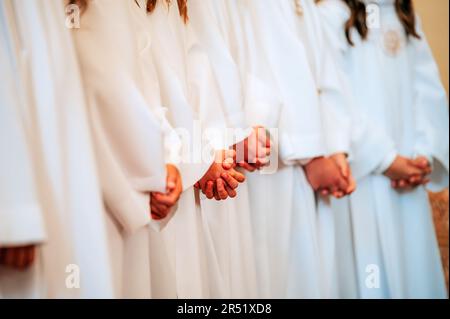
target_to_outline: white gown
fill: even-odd
[[[69,30],[63,27],[65,17],[63,2],[59,1],[44,4],[34,1],[1,1],[1,32],[8,37],[6,45],[10,47],[10,61],[14,74],[10,73],[6,83],[14,84],[17,91],[10,91],[14,100],[8,106],[10,110],[15,108],[24,133],[17,141],[18,152],[22,152],[19,146],[26,144],[32,165],[31,170],[27,170],[25,161],[22,173],[26,175],[26,180],[17,175],[17,180],[21,185],[21,194],[35,182],[35,201],[44,213],[45,243],[39,247],[39,255],[35,268],[18,276],[7,274],[0,278],[0,289],[5,296],[43,298],[107,298],[112,296],[110,264],[106,243],[105,224],[98,187],[96,170],[81,84]],[[27,244],[42,240],[42,227],[37,218],[27,231]],[[71,264],[80,268],[80,286],[72,288],[66,284]],[[23,152],[15,160],[15,165],[25,160]],[[14,233],[10,239],[21,241],[21,233]],[[32,290],[21,290],[31,282]],[[14,227],[27,227],[25,222]],[[33,189],[28,196],[33,197]],[[2,40],[2,51],[5,44]]]
[[[312,1],[304,1],[282,0],[277,2],[277,8],[282,16],[285,23],[291,31],[304,46],[313,75],[316,89],[319,94],[319,102],[321,110],[322,128],[326,144],[326,155],[332,155],[338,153],[350,153],[350,133],[351,123],[349,111],[347,94],[341,84],[341,79],[332,57],[326,47],[326,42],[323,36],[319,21],[314,11],[315,7]],[[337,297],[337,282],[335,258],[335,245],[334,216],[330,206],[330,200],[322,198],[317,198],[317,222],[319,242],[320,270],[322,297],[327,298]]]
[[[274,138],[275,145],[272,162],[279,162],[278,170],[271,174],[253,174],[248,177],[260,298],[321,298],[320,262],[316,226],[316,212],[314,194],[305,177],[301,164],[314,157],[325,155],[325,143],[321,130],[321,121],[318,97],[313,78],[304,47],[285,26],[280,15],[274,9],[276,5],[273,1],[217,1],[216,6],[216,19],[221,27],[223,36],[233,57],[238,64],[245,97],[244,108],[248,125],[259,124],[278,128],[278,140]],[[253,123],[256,118],[261,123]],[[222,14],[226,10],[227,16]]]
[[[116,297],[135,298],[151,298],[151,263],[149,223],[153,229],[160,230],[171,219],[172,213],[165,220],[158,222],[151,220],[149,201],[149,193],[153,191],[165,192],[165,163],[172,163],[177,153],[178,140],[171,141],[171,129],[164,117],[164,110],[161,106],[159,87],[150,52],[152,41],[151,35],[145,24],[145,15],[134,1],[109,1],[88,2],[88,7],[82,16],[80,29],[74,32],[91,113],[103,195],[108,217],[108,233],[114,271],[114,284]]]
[[[0,145],[2,152],[0,167],[0,203],[1,207],[0,220],[0,247],[18,246],[32,244],[41,244],[46,238],[46,232],[42,208],[39,201],[39,197],[25,129],[21,115],[23,107],[17,82],[18,78],[14,71],[13,66],[15,62],[14,51],[8,38],[7,30],[4,24],[5,15],[4,8],[0,6],[0,72],[2,85],[0,89]],[[22,272],[0,267],[0,298],[17,297],[17,298],[38,297],[40,292],[38,281],[34,279],[38,267]]]
[[[214,298],[255,298],[257,292],[250,219],[246,185],[240,185],[237,199],[229,199],[224,202],[217,202],[204,198],[190,187],[197,181],[193,179],[184,185],[186,189],[177,215],[165,233],[165,241],[170,246],[169,250],[173,252],[171,264],[175,266],[176,288],[176,295],[181,298],[209,297]],[[209,56],[205,54],[201,42],[197,40],[192,24],[197,18],[192,15],[188,24],[184,26],[176,5],[169,7],[159,2],[155,10],[148,18],[155,38],[154,54],[161,80],[162,94],[170,110],[170,115],[173,126],[186,129],[192,134],[194,121],[200,122],[205,130],[211,128],[224,132],[228,124],[227,109],[223,107],[222,93],[218,84],[220,80],[212,70]],[[207,138],[201,143],[202,147],[210,147],[217,150],[226,149],[233,143],[228,140],[214,140]],[[188,4],[193,9],[201,4],[196,2]],[[211,161],[203,161],[202,165],[207,169]],[[196,254],[189,254],[192,249]],[[201,178],[205,171],[197,179]]]
[[[448,102],[432,55],[422,31],[418,25],[422,39],[406,39],[403,28],[398,20],[392,1],[387,0],[379,1],[381,18],[381,29],[370,29],[369,39],[362,41],[356,32],[351,32],[356,47],[349,46],[344,34],[344,25],[350,12],[340,1],[328,0],[319,4],[333,48],[338,54],[341,68],[348,76],[353,92],[356,105],[386,137],[385,144],[394,146],[390,152],[388,147],[381,158],[376,145],[370,148],[370,142],[351,145],[357,154],[352,165],[358,173],[358,188],[349,200],[336,203],[333,208],[336,215],[351,216],[347,223],[351,230],[353,238],[352,244],[346,243],[346,249],[354,251],[354,266],[357,283],[357,296],[364,298],[446,298],[447,294],[426,188],[420,187],[412,191],[398,192],[390,187],[390,181],[381,174],[390,165],[397,154],[412,157],[425,154],[432,162],[434,169],[429,189],[438,190],[448,186]],[[339,276],[343,278],[353,277],[342,267]],[[373,275],[379,275],[379,287],[373,287]],[[340,255],[338,263],[351,264]],[[361,162],[366,157],[370,165],[364,164],[361,170]]]

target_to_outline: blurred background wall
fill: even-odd
[[[449,89],[449,0],[414,0],[416,10],[421,18],[423,27],[436,59],[439,65],[442,80],[446,88],[448,95]],[[448,287],[449,269],[449,204],[448,200],[449,192],[447,191],[437,194],[430,194],[438,237],[440,244],[444,267],[446,271],[447,283]]]

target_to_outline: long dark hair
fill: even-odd
[[[343,0],[351,10],[351,15],[345,25],[345,32],[347,40],[350,45],[354,45],[351,36],[351,32],[354,27],[357,31],[362,39],[366,39],[369,32],[366,19],[367,15],[366,10],[366,6],[364,2],[360,0]],[[408,37],[412,37],[420,39],[420,35],[416,32],[416,19],[412,0],[395,0],[395,8],[399,19]]]
[[[178,8],[180,15],[183,19],[184,22],[187,23],[189,18],[188,15],[188,10],[187,1],[189,0],[177,0]],[[154,10],[156,6],[158,1],[166,1],[167,4],[171,4],[171,0],[147,0],[147,12],[151,14]],[[86,9],[88,4],[88,0],[69,0],[67,4],[77,4],[83,12]]]

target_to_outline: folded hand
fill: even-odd
[[[237,164],[241,167],[248,171],[253,172],[260,169],[265,166],[269,164],[269,159],[271,152],[271,146],[270,137],[264,127],[258,126],[253,128],[252,132],[249,137],[234,146],[234,150],[236,151]]]
[[[323,196],[332,195],[340,199],[345,194],[347,190],[351,190],[352,188],[350,184],[347,180],[341,173],[341,171],[335,161],[330,158],[320,157],[314,159],[304,167],[305,173],[308,180],[313,189],[318,192]]]
[[[35,259],[35,253],[36,247],[32,245],[28,246],[20,247],[12,247],[0,248],[0,265],[13,268],[19,270],[24,270],[32,265]]]
[[[392,164],[384,174],[386,176],[391,179],[391,183],[392,187],[398,190],[412,189],[418,186],[426,184],[429,182],[428,175],[432,172],[430,164],[426,158],[422,156],[417,157],[416,159],[412,159],[401,156],[397,156],[397,157]]]
[[[234,151],[227,151],[224,150],[216,152],[216,159],[207,172],[197,183],[195,187],[201,189],[203,194],[209,199],[215,198],[218,201],[227,199],[229,197],[233,198],[237,196],[236,189],[238,188],[239,184],[245,182],[245,176],[236,170],[234,161],[229,160],[233,159],[235,154]]]
[[[182,183],[181,176],[178,170],[174,165],[168,164],[166,167],[167,172],[166,185],[166,193],[162,193],[154,192],[150,194],[150,199],[151,215],[153,219],[158,220],[164,219],[170,212],[172,208],[176,205],[181,195],[182,191]]]

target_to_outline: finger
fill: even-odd
[[[398,187],[398,182],[394,180],[392,180],[391,183],[392,188],[397,189]]]
[[[328,188],[330,194],[333,194],[339,191],[339,188],[337,186],[333,185],[330,187],[329,186],[329,190]]]
[[[232,158],[228,158],[223,161],[222,166],[225,170],[229,170],[234,167],[235,164],[233,159]]]
[[[412,161],[413,165],[414,165],[419,168],[424,169],[426,169],[430,167],[430,163],[429,163],[428,159],[422,156],[420,156],[413,160]]]
[[[349,183],[343,178],[339,178],[336,185],[337,189],[336,191],[344,191],[349,187]]]
[[[167,208],[172,207],[177,203],[178,197],[178,192],[174,192],[174,191],[167,195],[157,194],[155,194],[155,198],[157,202],[157,204],[162,205],[169,207]]]
[[[30,246],[29,248],[28,246],[27,257],[27,267],[31,266],[34,263],[36,251],[37,248],[34,246]]]
[[[157,210],[161,212],[161,211],[165,211],[165,210],[169,209],[169,205],[165,204],[164,202],[160,201],[155,198],[154,197],[151,201],[151,205],[152,205],[157,208]]]
[[[352,176],[350,176],[349,181],[349,186],[346,191],[346,194],[349,195],[353,193],[356,189],[357,185],[356,181],[354,180]]]
[[[161,217],[165,211],[166,210],[154,204],[152,204],[150,205],[151,213],[152,217],[157,216],[157,217]]]
[[[223,200],[227,199],[228,198],[228,194],[225,188],[225,186],[224,181],[220,178],[216,180],[216,184],[219,197]]]
[[[157,205],[153,203],[151,206],[151,215],[152,219],[156,220],[160,220],[164,218],[167,215],[168,209],[167,207],[159,205]]]
[[[267,131],[264,127],[257,127],[257,138],[259,142],[267,148],[269,149],[269,153],[270,151],[270,136]]]
[[[239,166],[250,172],[252,172],[256,171],[257,168],[254,166],[246,162],[243,162],[239,164]]]
[[[237,195],[237,191],[236,193],[235,189],[233,189],[230,187],[226,185],[225,187],[229,197],[231,198],[235,198]]]
[[[222,179],[225,180],[225,181],[230,188],[234,189],[238,188],[239,184],[235,179],[228,174],[226,173],[222,173],[224,174],[221,174]]]
[[[406,174],[407,172],[408,177],[415,175],[421,175],[423,173],[421,168],[419,168],[416,166],[414,164],[412,160],[411,160],[407,163],[411,164],[407,166]]]
[[[165,201],[162,201],[162,203],[166,205],[169,209],[176,205],[179,199],[179,192],[175,191],[173,191],[166,197]]]
[[[264,158],[257,158],[255,162],[256,162],[256,166],[259,168],[263,167],[269,164],[270,162],[270,158],[266,157]]]
[[[343,197],[344,197],[344,192],[342,191],[336,191],[338,192],[334,192],[332,195],[336,198],[339,199]]]
[[[5,266],[12,267],[14,266],[15,254],[15,249],[11,248],[7,248],[9,249],[6,249],[4,261]]]
[[[337,155],[332,157],[335,163],[338,167],[341,174],[347,180],[350,174],[349,166],[347,160],[343,154],[339,154]]]
[[[331,192],[327,189],[323,189],[319,191],[322,196],[328,196],[330,193]]]
[[[26,264],[26,258],[27,252],[26,248],[17,248],[15,254],[14,267],[18,269],[24,269]]]
[[[398,184],[398,188],[404,188],[408,185],[407,184],[405,180],[399,180],[397,186]]]
[[[157,212],[153,207],[151,213],[151,218],[154,220],[158,221],[162,219],[163,219],[163,214],[159,212]]]
[[[270,156],[270,148],[268,148],[263,145],[264,146],[259,146],[257,150],[256,151],[256,157],[260,158],[264,158]]]
[[[411,177],[410,177],[408,181],[410,183],[408,184],[414,185],[416,186],[421,184],[423,178],[421,177],[423,176],[413,176]]]
[[[221,199],[217,189],[217,183],[215,183],[214,186],[214,197],[216,201],[220,201]]]
[[[167,181],[166,190],[166,192],[169,193],[175,189],[176,188],[177,182],[176,178],[172,178]]]
[[[214,183],[212,181],[208,181],[206,187],[205,195],[208,199],[212,199],[214,196]]]
[[[222,162],[228,161],[229,162],[230,160],[234,163],[236,159],[236,151],[232,149],[228,149],[223,151],[223,158]]]
[[[0,264],[3,264],[4,262],[5,251],[6,249],[4,248],[0,248]]]
[[[246,176],[241,173],[235,170],[233,170],[229,172],[230,176],[231,176],[240,183],[243,183],[244,182],[246,178],[244,177]]]
[[[176,188],[178,176],[176,168],[170,165],[167,165],[167,170],[166,187],[166,191],[169,192]]]
[[[343,163],[340,168],[341,169],[341,173],[343,177],[347,179],[348,177],[349,179],[349,168],[347,164],[348,163]]]

